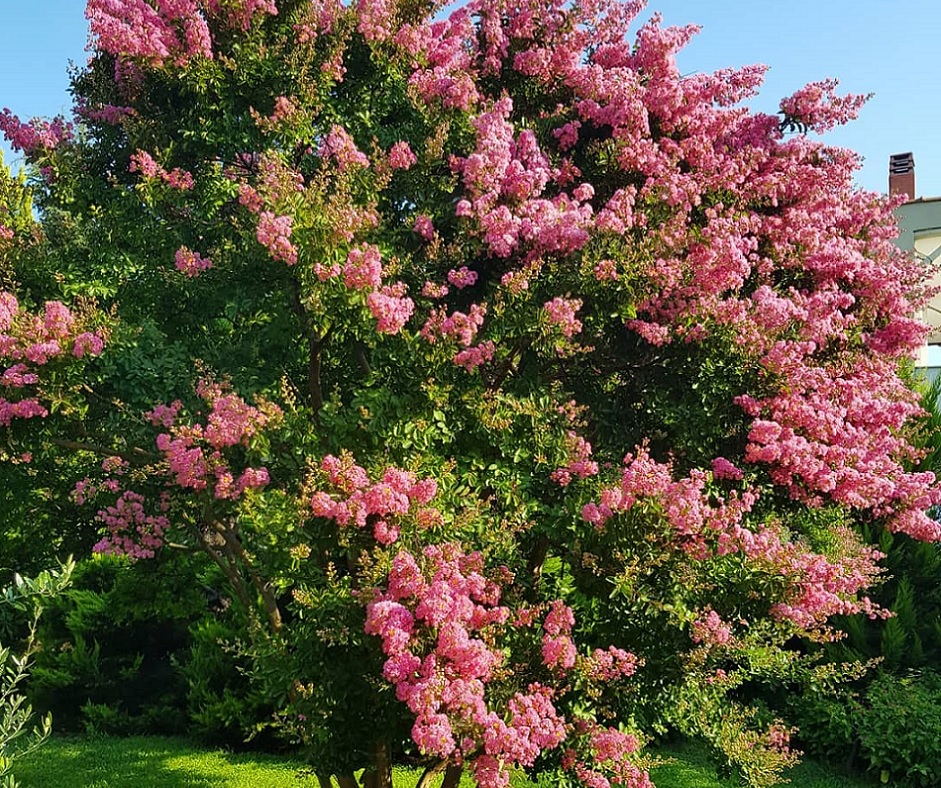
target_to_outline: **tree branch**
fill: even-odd
[[[236,558],[244,567],[249,579],[261,598],[271,630],[276,633],[282,628],[282,618],[276,598],[269,585],[258,573],[250,556],[241,543],[235,530],[227,527],[215,520],[212,527],[223,537],[227,552],[232,556],[233,564]]]
[[[58,447],[74,451],[84,451],[108,457],[118,457],[133,464],[144,465],[160,460],[160,455],[136,448],[129,451],[119,450],[96,444],[52,438],[48,441]]]

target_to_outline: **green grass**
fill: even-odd
[[[238,754],[200,749],[187,740],[152,737],[104,738],[54,738],[32,756],[17,763],[16,775],[25,788],[317,788],[316,778],[304,776],[304,764],[290,759],[252,753]],[[652,776],[658,788],[736,788],[740,784],[733,779],[719,780],[706,751],[695,745],[686,745],[656,752],[672,761],[653,770]],[[794,788],[872,788],[874,783],[842,776],[815,764],[806,763],[790,774]],[[413,788],[418,776],[416,772],[401,771],[395,774],[395,788]],[[525,780],[514,781],[520,788],[532,784]],[[461,787],[472,785],[466,779]]]

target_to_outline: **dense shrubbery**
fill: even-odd
[[[792,709],[795,721],[800,727],[799,744],[811,754],[873,772],[877,778],[892,785],[931,788],[941,781],[941,677],[930,670],[898,675],[880,671],[863,684],[859,691],[847,687],[836,693],[825,695],[807,694],[794,702]]]
[[[481,786],[501,788],[518,766],[565,784],[648,786],[641,750],[646,733],[672,729],[704,738],[754,786],[773,785],[793,759],[789,725],[754,700],[765,686],[835,681],[841,675],[798,645],[827,639],[833,615],[883,614],[866,593],[879,574],[879,554],[860,536],[894,532],[931,542],[941,530],[924,512],[941,499],[934,475],[917,468],[917,398],[897,372],[924,333],[907,315],[924,299],[923,270],[894,247],[889,201],[853,189],[854,156],[805,137],[852,118],[863,98],[836,96],[833,82],[813,83],[782,102],[779,117],[737,107],[760,86],[761,67],[682,77],[674,57],[695,29],[662,29],[657,17],[628,32],[644,4],[476,1],[437,21],[434,3],[307,0],[88,0],[92,57],[75,78],[76,124],[0,116],[0,129],[31,161],[39,226],[11,201],[0,214],[4,283],[0,296],[0,423],[17,506],[41,509],[31,529],[101,527],[96,550],[140,561],[203,552],[225,579],[238,650],[228,678],[205,618],[190,646],[190,705],[204,725],[231,730],[270,702],[275,726],[316,764],[322,786],[365,767],[367,787],[386,788],[394,760],[420,761],[452,787],[466,768]],[[63,614],[62,642],[100,625],[102,639],[127,626],[141,639],[125,652],[55,652],[66,675],[114,658],[132,676],[148,667],[149,632],[125,596],[120,570]],[[97,727],[130,724],[147,706],[121,708],[106,680],[85,715]],[[176,631],[198,589],[188,587],[160,625]],[[106,622],[98,614],[111,592],[119,610]]]
[[[188,627],[207,614],[207,601],[195,566],[180,562],[130,566],[126,560],[104,557],[79,563],[72,588],[50,605],[39,634],[44,648],[37,658],[30,695],[36,708],[53,711],[61,730],[106,733],[180,733],[186,730],[185,685],[174,665],[189,647]]]
[[[29,689],[30,699],[37,710],[53,712],[59,730],[111,734],[176,734],[188,732],[216,743],[239,746],[271,717],[272,710],[252,695],[245,657],[237,655],[242,635],[232,623],[225,583],[217,569],[200,556],[179,560],[133,564],[124,559],[102,556],[78,563],[72,587],[50,603],[38,634],[41,645]]]
[[[37,637],[37,628],[45,605],[63,591],[69,584],[74,565],[69,561],[58,570],[42,572],[32,579],[15,574],[10,585],[0,589],[0,784],[5,788],[15,788],[18,784],[13,773],[14,761],[33,751],[43,743],[51,732],[51,717],[47,714],[37,722],[25,695],[25,688],[32,666],[32,661],[40,646]]]

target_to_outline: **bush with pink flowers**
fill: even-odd
[[[853,119],[864,98],[837,96],[833,82],[816,82],[782,102],[778,116],[752,112],[742,106],[760,87],[764,66],[682,76],[675,57],[698,29],[665,27],[640,2],[480,0],[444,12],[437,4],[365,0],[89,0],[90,62],[74,76],[75,120],[25,123],[5,112],[0,128],[30,159],[41,225],[29,240],[5,230],[0,248],[12,264],[0,300],[0,408],[5,460],[79,458],[71,501],[102,528],[97,549],[142,561],[159,550],[201,550],[219,565],[244,624],[244,654],[279,713],[269,722],[308,753],[322,783],[349,787],[361,767],[369,788],[387,788],[392,763],[412,759],[453,786],[464,769],[482,786],[505,786],[513,769],[552,775],[559,785],[649,786],[643,742],[670,728],[707,739],[753,786],[772,785],[795,759],[787,723],[746,702],[764,682],[810,680],[818,670],[795,643],[830,639],[834,614],[886,615],[865,593],[880,577],[880,554],[860,538],[860,525],[934,542],[941,532],[926,512],[941,496],[911,440],[922,411],[900,374],[924,333],[910,316],[927,296],[921,268],[893,246],[892,202],[852,186],[858,157],[807,135]],[[51,407],[58,368],[84,377]]]

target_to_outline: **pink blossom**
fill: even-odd
[[[426,241],[430,241],[434,238],[435,230],[431,218],[424,214],[420,214],[416,218],[412,229],[422,238]]]
[[[698,619],[692,624],[693,633],[692,638],[695,643],[703,643],[707,645],[719,646],[727,644],[731,637],[731,628],[725,624],[714,609],[709,611],[705,618]]]
[[[368,167],[370,162],[367,156],[359,150],[349,133],[341,126],[334,124],[321,143],[319,153],[325,159],[332,159],[341,173],[352,167]]]
[[[407,141],[399,141],[394,144],[390,150],[388,156],[389,164],[392,169],[408,170],[417,162],[417,158],[411,149]]]
[[[447,278],[450,283],[457,288],[461,289],[472,286],[477,282],[478,276],[477,272],[470,270],[465,265],[458,269],[453,269],[448,272]]]
[[[495,351],[495,345],[493,341],[488,340],[474,347],[470,347],[460,351],[453,356],[453,362],[457,365],[465,368],[468,372],[472,372],[493,358]]]
[[[545,314],[550,325],[558,326],[563,336],[571,337],[580,332],[583,324],[574,316],[581,307],[583,302],[579,299],[570,299],[557,297],[544,304]]]
[[[861,107],[872,96],[854,95],[839,97],[834,93],[839,81],[833,79],[810,83],[789,97],[781,101],[781,110],[785,118],[785,123],[792,122],[819,133],[823,133],[838,125],[843,125],[856,118]]]
[[[350,250],[343,270],[344,276],[344,282],[347,287],[360,290],[370,290],[378,288],[381,284],[382,272],[382,262],[379,248],[370,244],[365,244]]]
[[[94,46],[115,56],[140,59],[155,67],[159,67],[170,61],[179,66],[184,66],[192,60],[200,57],[211,59],[213,55],[209,30],[196,0],[157,0],[156,8],[143,0],[88,0],[86,15],[90,25],[91,41]]]
[[[270,211],[261,211],[255,236],[259,243],[267,248],[272,259],[284,262],[288,265],[295,265],[298,260],[297,248],[289,241],[292,234],[292,218],[288,216],[278,216]]]
[[[177,270],[192,278],[197,277],[202,271],[207,270],[212,267],[212,259],[201,257],[199,253],[191,250],[184,246],[178,249],[175,254],[175,266]]]
[[[14,150],[21,150],[29,156],[36,155],[44,151],[48,152],[53,150],[61,144],[69,142],[73,136],[73,128],[71,123],[67,123],[63,118],[57,117],[50,121],[35,119],[25,124],[8,109],[4,108],[0,115],[0,129]]]
[[[405,290],[404,284],[400,283],[383,287],[370,293],[367,297],[367,306],[377,322],[377,332],[389,334],[396,334],[402,329],[414,311],[414,303],[411,299],[404,296]]]
[[[712,461],[712,468],[714,477],[720,479],[741,480],[744,475],[742,470],[738,468],[729,461],[723,457],[718,457]]]

